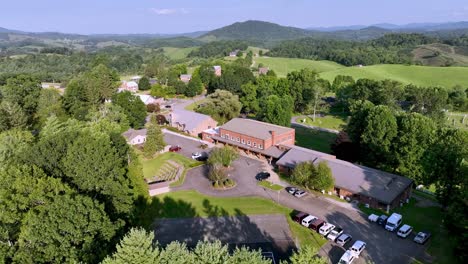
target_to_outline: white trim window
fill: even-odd
[[[263,149],[263,145],[261,144],[259,144],[259,149]]]
[[[245,139],[242,139],[241,142],[243,144],[245,144]]]
[[[236,139],[237,142],[240,142],[240,138],[238,136]]]
[[[249,146],[251,145],[251,141],[249,139],[247,142],[248,147]]]
[[[255,142],[253,142],[253,147],[257,147],[257,143]]]

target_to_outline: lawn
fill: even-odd
[[[403,224],[408,224],[414,228],[414,232],[417,232],[425,230],[432,233],[432,237],[429,242],[428,253],[436,259],[435,263],[455,263],[452,253],[453,245],[443,225],[443,213],[440,207],[418,207],[415,200],[411,199],[410,203],[389,213],[395,212],[403,215]],[[370,209],[360,205],[360,208],[364,213],[369,214],[373,213],[378,215],[386,213],[380,210]]]
[[[244,197],[222,198],[207,196],[191,190],[192,191],[181,191],[173,192],[153,197],[149,205],[141,211],[140,224],[146,227],[150,227],[154,220],[158,218],[204,217],[225,216],[250,215],[267,214],[284,214],[288,220],[289,225],[295,239],[299,240],[300,245],[304,245],[309,244],[319,249],[326,241],[318,234],[292,221],[290,215],[291,209],[284,207],[266,199],[255,197]]]
[[[380,65],[376,65],[360,67],[349,67],[323,72],[319,76],[330,81],[334,80],[335,76],[340,75],[347,75],[351,76],[355,79],[366,78],[379,80],[390,79],[399,81],[405,84],[413,84],[421,86],[442,86],[448,88],[450,88],[456,85],[468,86],[468,67],[441,67],[419,66],[413,65],[409,66],[405,65],[393,65],[384,64]]]
[[[346,125],[347,117],[348,116],[342,115],[327,114],[323,117],[316,117],[315,121],[313,121],[313,118],[309,117],[305,117],[305,124],[318,127],[336,130],[342,130],[345,125]],[[302,119],[304,119],[304,117],[300,117],[298,121]]]
[[[167,152],[159,155],[152,159],[146,159],[139,155],[140,159],[143,169],[143,173],[145,178],[150,178],[155,175],[155,174],[169,159],[183,166],[187,169],[188,168],[195,167],[203,163],[188,158],[177,153],[171,152]]]
[[[455,126],[453,127],[461,129],[465,130],[468,130],[468,117],[468,113],[459,112],[456,112],[452,113],[448,113],[447,116],[448,119],[447,122],[450,126]],[[462,123],[464,116],[465,114],[467,117],[465,118],[464,123]]]
[[[197,48],[195,47],[182,48],[168,47],[163,47],[164,54],[167,56],[172,60],[178,60],[182,59],[187,58],[188,54],[195,49]]]
[[[333,143],[336,138],[336,134],[322,131],[295,126],[296,136],[296,145],[307,148],[327,153],[331,153],[331,149],[330,145]]]
[[[283,187],[279,185],[271,183],[267,181],[258,181],[258,185],[263,187],[268,188],[274,191],[278,191],[283,189]]]
[[[329,61],[319,61],[303,59],[292,58],[270,57],[256,57],[254,59],[255,63],[254,67],[257,67],[260,63],[274,71],[279,77],[284,77],[290,72],[300,70],[304,68],[308,68],[314,70],[318,72],[323,72],[334,71],[345,67],[335,62]]]
[[[185,109],[185,110],[194,111],[198,106],[199,105],[204,103],[206,99],[204,99],[197,101],[192,103],[192,104],[186,106]]]

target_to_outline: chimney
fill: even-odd
[[[274,131],[269,131],[271,132],[272,140],[272,145],[276,145],[275,136],[276,136],[276,132]]]

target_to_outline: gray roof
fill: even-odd
[[[268,148],[263,150],[261,149],[246,145],[247,144],[242,144],[239,142],[234,141],[220,137],[216,135],[213,135],[212,138],[220,142],[222,142],[248,150],[253,152],[260,153],[267,156],[275,158],[278,158],[285,153],[286,150],[283,150],[275,146],[272,146]]]
[[[271,131],[275,131],[277,135],[285,133],[295,129],[258,121],[250,119],[234,118],[219,128],[242,134],[265,140],[271,138]]]
[[[203,122],[208,119],[212,119],[210,116],[190,111],[181,109],[174,109],[171,113],[171,121],[174,125],[174,123],[178,123],[182,125],[186,125],[184,130],[188,131],[192,131],[194,129],[202,122]]]
[[[135,129],[130,129],[128,130],[122,134],[127,140],[131,140],[137,136],[146,136],[147,132],[147,129],[133,130]]]
[[[414,182],[408,178],[389,173],[337,159],[331,155],[315,151],[307,150],[295,146],[289,151],[279,160],[277,161],[277,165],[293,168],[298,163],[306,161],[311,161],[315,163],[323,161],[327,163],[331,170],[335,181],[335,187],[347,190],[357,194],[361,194],[375,199],[384,203],[389,204],[409,186]]]

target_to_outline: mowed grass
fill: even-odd
[[[383,64],[381,65],[376,65],[360,67],[348,67],[320,73],[320,77],[328,80],[332,82],[337,75],[346,75],[351,76],[355,79],[365,78],[379,80],[389,79],[398,81],[407,84],[412,84],[420,86],[442,86],[448,88],[450,88],[456,85],[468,86],[468,67],[439,67],[419,66],[413,65],[409,66],[405,65],[390,65]]]
[[[313,118],[309,117],[301,117],[297,120],[300,121],[304,119],[306,119],[305,120],[304,124],[324,128],[336,130],[342,130],[343,128],[346,124],[347,117],[343,115],[336,115],[328,114],[323,117],[316,117],[314,122]]]
[[[163,47],[164,54],[173,60],[178,60],[182,59],[187,58],[188,54],[195,49],[197,48],[195,47],[182,48],[168,47]]]
[[[149,228],[153,224],[155,219],[162,218],[208,217],[231,216],[253,215],[266,214],[283,214],[287,218],[289,226],[293,235],[293,239],[298,240],[301,246],[308,245],[319,248],[327,242],[320,235],[306,228],[291,220],[291,216],[292,210],[266,199],[257,197],[233,197],[226,198],[207,196],[195,191],[192,190],[188,191],[181,191],[173,192],[153,197],[149,204],[140,212],[141,216],[140,220],[142,225]]]
[[[447,116],[447,124],[454,127],[459,129],[468,130],[468,113],[465,113],[459,112],[457,113],[448,113]],[[466,116],[465,118],[463,117]]]
[[[271,183],[267,181],[259,181],[257,184],[260,186],[271,189],[271,190],[278,191],[283,189],[283,187],[279,185]]]
[[[255,63],[254,67],[257,67],[260,63],[274,71],[277,75],[281,77],[285,77],[289,72],[296,71],[306,68],[314,70],[318,72],[323,72],[334,71],[345,67],[335,62],[327,61],[318,61],[303,59],[292,58],[270,57],[256,57],[254,59]]]
[[[337,135],[333,133],[326,132],[295,126],[296,135],[295,133],[296,141],[296,145],[303,147],[326,153],[331,153],[331,145],[335,140]]]
[[[413,227],[415,233],[422,231],[427,231],[431,232],[432,236],[428,242],[428,246],[427,250],[430,255],[436,258],[434,263],[456,263],[453,254],[453,243],[450,239],[449,235],[443,224],[443,212],[441,208],[436,206],[430,207],[419,207],[415,199],[411,199],[409,204],[407,204],[400,208],[396,208],[395,210],[390,212],[390,214],[394,212],[401,214],[403,217],[403,224],[407,224]],[[382,211],[364,207],[360,205],[361,210],[368,215],[373,213],[378,215],[386,213]]]

